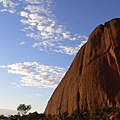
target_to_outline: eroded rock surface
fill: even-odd
[[[78,52],[71,65],[64,77],[58,86],[55,90],[52,96],[49,101],[47,106],[45,110],[46,115],[50,114],[54,115],[55,114],[61,114],[67,111],[70,116],[75,110],[80,111],[89,111],[94,109],[98,107],[109,106],[115,106],[120,105],[120,18],[110,20],[103,25],[100,25],[91,33],[87,42]]]

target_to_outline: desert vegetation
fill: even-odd
[[[120,120],[120,107],[111,107],[105,106],[107,107],[97,108],[96,110],[88,112],[85,112],[81,113],[76,110],[77,111],[74,111],[71,117],[67,115],[69,114],[66,112],[64,112],[61,116],[59,115],[55,115],[51,116],[53,115],[48,115],[46,118],[46,120]]]
[[[21,116],[20,115],[16,115],[7,117],[3,115],[0,116],[0,120],[120,120],[120,107],[111,107],[105,106],[107,107],[97,108],[96,110],[88,112],[85,112],[81,113],[77,111],[77,110],[73,112],[72,116],[69,116],[67,111],[66,111],[60,115],[50,115],[46,116],[45,114],[42,113],[40,114],[36,113],[38,112],[30,113],[26,115],[25,114]]]
[[[18,111],[23,115],[24,115],[31,109],[31,105],[20,104],[17,108],[17,112]]]

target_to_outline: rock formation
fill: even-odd
[[[71,65],[69,69],[62,80],[58,86],[55,90],[52,96],[49,101],[47,106],[45,110],[46,115],[50,114],[54,115],[55,114],[61,114],[67,111],[70,115],[76,110],[81,112],[93,110],[98,107],[109,106],[115,106],[120,105],[120,18],[110,20],[103,25],[100,25],[91,33],[87,42],[78,52]]]

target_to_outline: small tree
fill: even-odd
[[[20,111],[21,114],[24,115],[31,109],[31,105],[20,104],[17,108],[17,111]]]

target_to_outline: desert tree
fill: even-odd
[[[24,115],[31,109],[31,105],[20,104],[17,108],[17,112],[18,111],[23,115]]]

